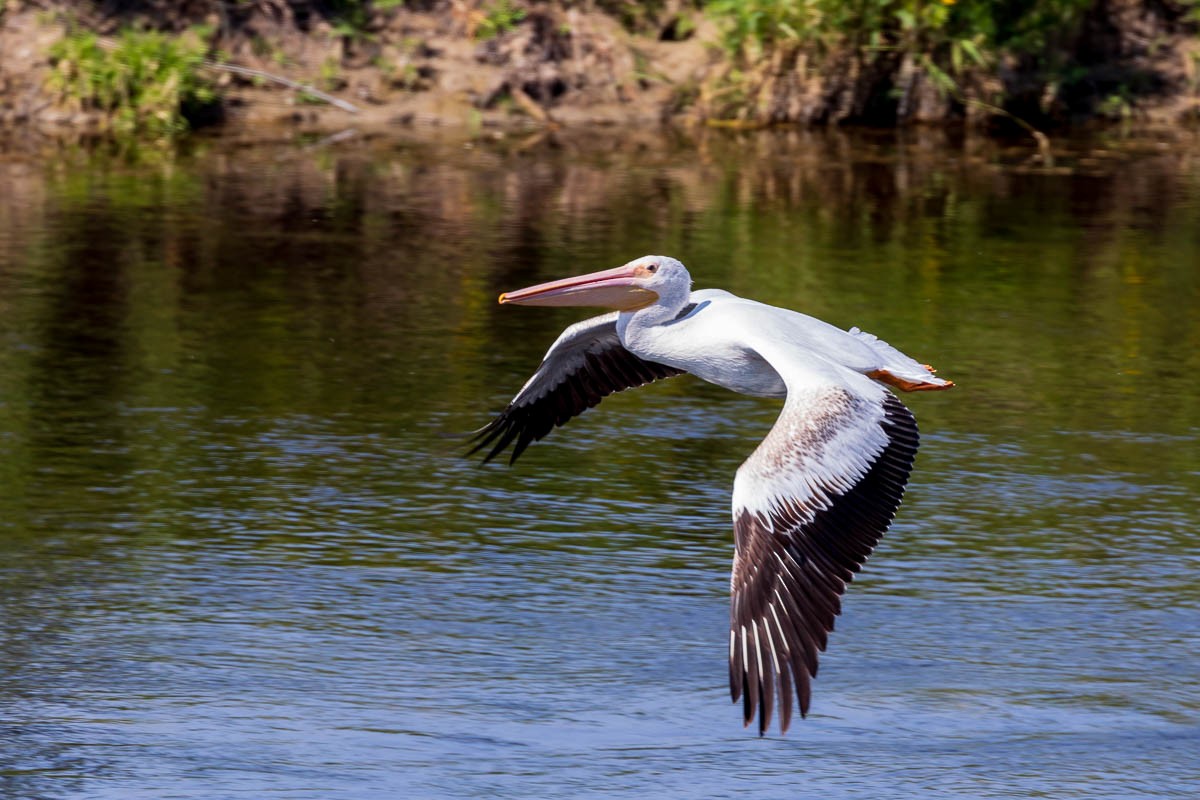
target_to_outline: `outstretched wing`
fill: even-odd
[[[616,330],[617,311],[577,323],[567,328],[550,348],[539,368],[501,413],[475,434],[477,442],[469,453],[491,446],[483,461],[489,461],[515,442],[509,463],[513,463],[531,442],[542,438],[556,426],[561,426],[573,417],[596,405],[609,394],[681,374],[682,370],[639,358],[622,345]]]
[[[733,509],[736,548],[731,581],[730,688],[734,701],[742,699],[745,725],[758,715],[760,736],[768,728],[778,693],[781,731],[786,731],[791,721],[793,684],[802,717],[808,712],[812,679],[840,608],[840,596],[889,526],[900,503],[918,445],[918,429],[911,412],[888,391],[850,371],[824,366],[811,372],[781,371],[788,385],[788,400],[770,433],[738,471],[734,486]]]

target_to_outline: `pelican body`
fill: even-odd
[[[545,283],[499,296],[501,304],[608,307],[615,311],[569,326],[548,351],[539,368],[501,414],[479,432],[475,451],[490,446],[485,462],[512,445],[511,464],[528,445],[614,392],[686,373],[741,394],[784,399],[782,412],[768,435],[737,471],[732,496],[735,546],[732,571],[729,652],[730,691],[735,702],[742,700],[745,725],[757,718],[760,736],[768,729],[778,697],[782,733],[790,726],[794,691],[802,717],[809,709],[818,653],[824,650],[846,587],[892,522],[911,471],[919,439],[915,419],[888,387],[909,391],[950,389],[954,384],[872,335],[853,328],[847,331],[809,316],[712,289],[692,291],[690,274],[678,259],[645,255],[618,268]]]

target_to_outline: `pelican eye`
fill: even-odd
[[[658,264],[650,264],[645,267],[646,271],[653,273],[657,272],[658,268]]]

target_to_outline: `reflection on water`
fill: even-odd
[[[698,150],[544,144],[525,151],[372,145],[336,152],[206,150],[167,166],[136,167],[79,154],[48,163],[0,163],[0,420],[0,796],[22,797],[724,796],[749,789],[760,797],[933,795],[945,797],[1183,797],[1194,784],[1200,740],[1200,509],[1193,500],[1200,489],[1200,148],[1131,153],[1089,146],[1063,156],[1072,172],[1029,172],[1010,154],[975,142],[769,134],[707,140]],[[813,714],[786,736],[760,741],[741,730],[724,691],[732,473],[772,423],[776,407],[683,378],[613,398],[531,450],[514,470],[462,460],[459,438],[503,405],[575,311],[496,307],[497,292],[654,252],[682,257],[702,286],[714,285],[871,331],[938,365],[959,390],[909,400],[926,432],[916,474],[897,523],[852,591],[815,688]]]

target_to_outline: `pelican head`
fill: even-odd
[[[540,284],[500,295],[499,302],[505,304],[540,306],[595,306],[630,311],[646,307],[662,300],[672,304],[678,299],[680,306],[684,303],[690,291],[691,279],[686,267],[676,259],[664,256],[649,255],[636,259],[616,268]]]

